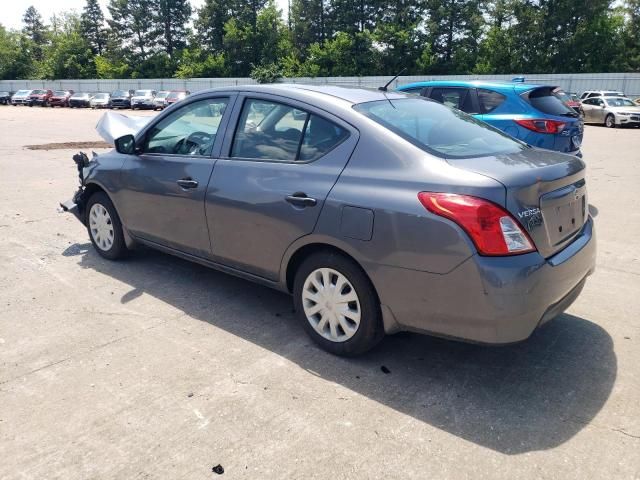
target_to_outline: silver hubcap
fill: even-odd
[[[303,287],[302,296],[303,309],[307,319],[318,334],[333,342],[343,342],[353,337],[359,328],[361,315],[361,310],[358,296],[354,288],[344,275],[330,268],[321,268],[312,272],[306,279]]]
[[[90,208],[89,218],[90,232],[95,243],[102,251],[108,251],[112,247],[114,239],[114,231],[111,218],[107,210],[103,205],[96,203]]]
[[[611,127],[612,126],[614,122],[612,117],[608,117],[607,120],[607,126]]]

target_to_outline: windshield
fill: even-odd
[[[58,96],[65,96],[67,92],[65,91],[55,91],[54,90],[53,95]]]
[[[78,92],[80,93],[74,93],[76,94],[72,95],[72,98],[77,98],[86,97],[90,94],[86,93],[84,93]]]
[[[541,112],[552,115],[563,116],[577,117],[578,115],[575,111],[565,104],[564,101],[557,97],[549,87],[543,87],[530,91],[525,97],[534,108]]]
[[[136,90],[134,96],[147,96],[151,95],[152,90]]]
[[[14,95],[25,95],[30,93],[32,91],[28,90],[20,90]]]
[[[104,93],[98,93],[94,95],[95,100],[96,99],[104,99],[108,98],[108,94]]]
[[[32,94],[43,94],[47,92],[44,90],[34,90],[33,89]]]
[[[169,94],[169,92],[163,92],[161,91],[156,95],[156,99],[162,99],[166,98]]]
[[[449,108],[437,102],[422,98],[407,98],[396,100],[390,99],[359,104],[352,107],[357,111],[380,124],[423,150],[441,157],[452,158],[464,158],[485,156],[506,153],[514,153],[526,148],[524,144],[458,110]]]
[[[117,90],[112,93],[112,96],[127,96],[129,95],[129,91]]]
[[[172,99],[178,99],[183,98],[186,96],[185,92],[170,92],[167,98]]]
[[[625,95],[621,92],[607,91],[606,92],[602,92],[602,96],[623,96]]]
[[[604,99],[607,104],[611,107],[637,106],[629,99],[623,98],[617,97],[619,98],[606,98]]]

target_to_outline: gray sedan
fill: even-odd
[[[611,128],[624,125],[635,126],[640,126],[640,106],[636,105],[631,99],[623,97],[616,96],[614,97],[599,97],[589,98],[583,101],[581,107],[584,114],[584,119],[585,123],[594,123],[603,124]]]
[[[375,346],[385,334],[406,330],[492,344],[502,344],[526,340],[536,328],[565,310],[578,296],[595,264],[595,235],[586,197],[585,164],[578,158],[528,146],[463,113],[427,99],[397,93],[326,86],[274,85],[215,89],[197,93],[159,115],[134,135],[117,138],[115,150],[92,158],[76,155],[82,186],[62,208],[75,214],[85,226],[98,254],[112,260],[121,258],[140,243],[292,294],[299,321],[320,346],[338,355],[357,355]]]

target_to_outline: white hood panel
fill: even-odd
[[[96,130],[105,141],[113,145],[116,138],[129,134],[134,135],[142,129],[153,117],[147,117],[129,116],[119,113],[108,111],[101,117],[96,126]]]

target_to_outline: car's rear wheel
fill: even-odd
[[[338,253],[330,252],[318,252],[305,259],[296,272],[293,291],[296,314],[307,332],[316,343],[328,352],[343,356],[354,356],[365,352],[375,346],[384,336],[379,302],[375,290],[368,277],[354,261]]]
[[[608,114],[605,120],[605,126],[609,128],[614,128],[616,127],[615,118],[613,114]]]
[[[96,192],[90,198],[86,206],[86,224],[92,244],[99,254],[105,258],[112,260],[116,260],[125,256],[127,252],[127,248],[125,242],[121,222],[113,204],[107,195],[103,192]]]

